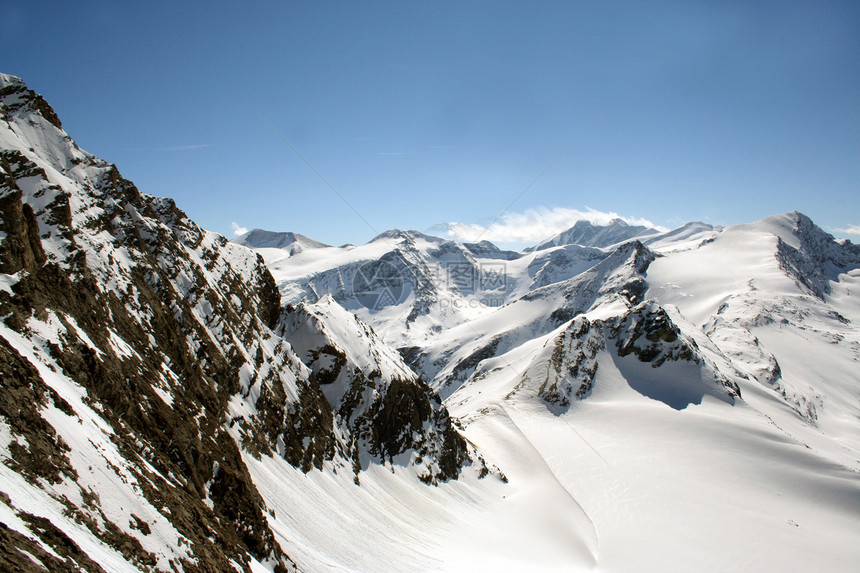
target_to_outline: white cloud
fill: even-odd
[[[838,228],[832,230],[836,233],[851,235],[855,235],[860,236],[860,225],[850,225],[845,228]]]
[[[585,211],[560,207],[550,209],[542,207],[528,210],[522,213],[507,213],[488,226],[455,222],[447,224],[447,232],[453,238],[467,242],[482,240],[502,242],[538,243],[572,227],[579,220],[585,220],[598,225],[606,225],[613,219],[618,218],[631,225],[642,225],[660,230],[667,230],[646,219],[634,217],[625,217],[613,212],[603,212],[586,207]]]
[[[244,234],[248,232],[248,229],[242,226],[241,226],[235,222],[232,222],[231,225],[234,235],[235,236],[239,236]]]

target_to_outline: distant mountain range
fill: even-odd
[[[490,242],[463,243],[411,231],[389,230],[363,245],[330,246],[295,233],[253,230],[231,241],[197,226],[171,200],[143,194],[112,165],[78,148],[46,101],[13,76],[0,75],[0,539],[0,569],[11,571],[753,571],[854,571],[860,554],[860,247],[827,234],[802,213],[792,212],[725,228],[694,222],[667,232],[614,220],[603,226],[578,220],[565,232],[522,252],[502,250]]]
[[[260,229],[254,229],[233,239],[234,243],[256,249],[265,248],[273,248],[282,249],[294,254],[307,249],[311,249],[327,247],[328,245],[308,238],[300,234],[288,232],[273,232]]]
[[[632,239],[640,239],[658,234],[658,230],[642,226],[632,226],[617,218],[612,220],[606,225],[599,225],[583,220],[577,221],[571,228],[540,244],[535,247],[526,250],[526,252],[547,249],[553,247],[573,244],[590,247],[607,248]]]

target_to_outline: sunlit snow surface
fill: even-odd
[[[267,507],[269,524],[285,552],[306,572],[431,571],[798,571],[858,571],[860,542],[860,268],[830,269],[828,291],[819,298],[784,271],[776,255],[780,241],[799,249],[796,214],[722,230],[698,223],[641,240],[659,255],[644,271],[645,297],[661,307],[686,338],[695,341],[702,363],[667,363],[656,369],[630,355],[621,357],[610,340],[594,355],[598,365],[590,392],[564,407],[544,402],[526,374],[546,360],[554,340],[575,317],[553,322],[548,316],[568,304],[590,321],[609,321],[629,310],[613,288],[636,275],[622,244],[597,249],[569,244],[502,259],[422,235],[387,234],[363,246],[330,247],[304,242],[301,249],[262,249],[287,303],[307,297],[311,278],[318,296],[335,293],[349,269],[403,248],[406,263],[432,277],[448,262],[503,263],[508,280],[500,292],[503,306],[483,304],[482,293],[461,292],[442,279],[428,293],[436,298],[428,312],[408,321],[420,293],[413,292],[398,304],[375,310],[325,299],[317,310],[356,361],[373,356],[393,372],[403,367],[392,348],[416,345],[422,351],[419,372],[443,397],[452,414],[462,420],[464,434],[496,472],[479,479],[478,463],[466,468],[460,479],[428,487],[410,465],[370,464],[356,479],[351,469],[334,463],[305,474],[279,457],[243,457]],[[27,338],[0,323],[1,335],[71,407],[74,416],[47,405],[40,413],[70,447],[69,459],[80,479],[38,488],[0,462],[0,487],[10,500],[0,504],[0,519],[9,529],[37,538],[10,507],[49,519],[106,571],[131,571],[135,568],[68,515],[54,496],[64,496],[80,507],[84,491],[99,493],[103,515],[141,543],[163,571],[188,554],[184,538],[141,494],[97,407],[86,401],[86,390],[62,374],[46,347],[67,328],[50,316],[29,322]],[[40,117],[30,122],[0,123],[0,143],[44,167],[47,180],[72,194],[75,221],[83,228],[101,209],[88,198],[89,156]],[[122,289],[124,277],[113,270],[133,265],[94,234],[80,240],[94,274],[110,288]],[[358,328],[352,312],[374,328],[373,346],[349,345],[349,328]],[[243,247],[223,244],[224,258],[238,271],[257,260]],[[177,376],[166,364],[157,394],[170,406]],[[193,310],[218,344],[218,317],[202,304]],[[52,260],[63,260],[63,246],[42,228],[43,242]],[[719,374],[738,384],[743,398],[731,399],[714,381]],[[253,400],[234,398],[231,415],[253,414]],[[0,425],[0,448],[5,456],[14,437],[8,426]],[[109,343],[120,356],[134,351],[113,331]],[[129,526],[132,513],[151,525],[149,536]],[[0,274],[0,290],[9,293],[20,277]],[[35,180],[19,182],[28,198],[40,195]],[[214,235],[206,233],[201,247],[218,245]],[[252,562],[253,571],[269,571],[269,564]]]
[[[657,384],[667,392],[688,391],[706,371],[669,364],[656,368],[602,349],[592,394],[561,411],[544,404],[532,389],[521,387],[522,375],[557,331],[522,333],[522,329],[558,307],[558,299],[518,300],[528,290],[530,253],[506,266],[515,285],[505,306],[468,317],[434,314],[443,328],[419,336],[390,326],[397,310],[358,313],[395,344],[427,337],[424,347],[431,357],[462,357],[493,335],[515,332],[509,349],[481,362],[474,374],[447,396],[446,406],[465,423],[465,436],[509,478],[508,484],[469,476],[431,491],[415,486],[398,467],[394,473],[378,466],[362,478],[362,488],[313,487],[313,507],[325,507],[323,515],[338,514],[338,507],[349,507],[345,538],[337,527],[309,532],[309,559],[319,571],[380,569],[372,547],[386,547],[386,566],[401,570],[480,571],[854,571],[860,559],[860,346],[859,269],[840,274],[823,300],[811,295],[781,268],[776,256],[778,237],[792,245],[793,213],[726,230],[693,225],[647,240],[658,256],[645,273],[647,293],[722,371],[738,383],[743,397],[733,405],[705,392],[681,408],[647,395]],[[289,291],[292,277],[320,272],[347,259],[339,250],[334,264],[330,252],[305,251],[294,268],[284,259],[272,267],[283,291]],[[626,309],[618,301],[600,300],[585,315],[594,320],[616,316]],[[350,261],[379,256],[379,244],[349,248]],[[781,376],[771,385],[762,376],[770,358],[779,362]],[[354,517],[364,526],[357,537],[368,541],[366,551],[356,551]],[[433,385],[442,385],[453,361],[437,370]],[[318,485],[337,478],[317,474],[306,478]],[[263,482],[278,471],[254,467]],[[585,268],[557,277],[559,283]]]

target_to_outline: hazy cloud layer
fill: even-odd
[[[860,236],[860,225],[849,225],[848,227],[842,228],[837,228],[833,229],[833,232],[843,234]]]
[[[241,226],[235,222],[232,222],[231,225],[234,235],[235,236],[239,236],[244,234],[248,232],[248,229],[242,226]]]
[[[446,224],[449,237],[466,242],[472,242],[480,240],[487,240],[495,242],[507,242],[538,243],[572,227],[579,220],[585,220],[598,225],[606,225],[613,219],[618,218],[631,225],[641,225],[661,230],[665,229],[643,218],[621,216],[617,213],[597,211],[588,207],[584,210],[557,207],[551,209],[545,208],[529,209],[522,213],[507,213],[487,227],[482,225],[455,222]]]

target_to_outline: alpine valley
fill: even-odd
[[[834,238],[797,211],[726,229],[694,222],[668,232],[613,221],[607,226],[572,220],[570,229],[521,253],[394,229],[362,245],[330,246],[298,234],[254,230],[230,241],[193,223],[171,200],[143,194],[114,166],[78,148],[48,103],[16,77],[0,74],[0,568],[4,571],[608,571],[856,571],[860,554],[860,246]]]

